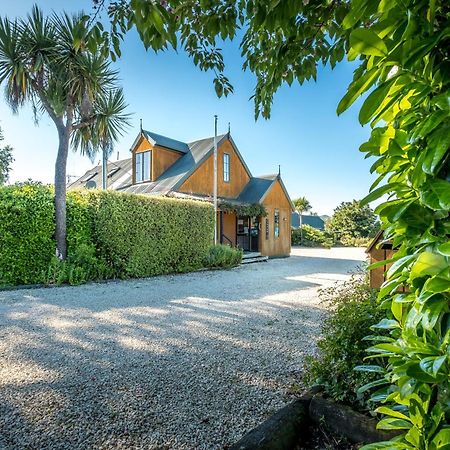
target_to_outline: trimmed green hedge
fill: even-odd
[[[214,223],[212,206],[206,203],[175,199],[149,197],[97,191],[92,197],[94,208],[94,233],[99,252],[118,277],[142,277],[168,273],[189,271],[202,267],[204,258],[213,239]]]
[[[166,198],[149,197],[106,191],[69,191],[67,198],[68,259],[63,264],[55,258],[53,189],[39,184],[25,184],[0,188],[0,285],[39,283],[58,283],[67,282],[74,284],[96,279],[141,277],[194,270],[202,267],[213,237],[214,220],[212,206],[206,203]]]
[[[22,186],[6,187],[0,188],[0,284],[23,284],[44,282],[45,273],[51,259],[55,252],[55,245],[53,239],[55,215],[52,196],[47,188],[37,185],[27,184]]]

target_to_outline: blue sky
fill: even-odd
[[[152,52],[146,52],[135,33],[130,31],[122,48],[122,58],[116,63],[132,117],[132,125],[116,146],[112,159],[116,159],[118,151],[121,159],[129,156],[129,149],[139,130],[139,118],[143,120],[144,128],[187,142],[213,134],[213,115],[219,115],[219,132],[225,132],[231,121],[231,133],[254,176],[275,173],[280,165],[282,177],[292,198],[305,195],[313,205],[313,212],[330,215],[339,202],[362,198],[366,194],[373,179],[369,174],[370,161],[365,160],[358,150],[359,145],[367,139],[369,130],[360,126],[357,117],[360,101],[340,117],[335,114],[336,106],[352,78],[354,65],[344,62],[332,71],[328,68],[320,68],[317,83],[312,81],[301,86],[283,87],[276,95],[270,120],[254,120],[254,105],[248,98],[252,95],[255,81],[252,74],[241,70],[241,60],[237,41],[226,45],[224,51],[227,72],[236,92],[227,98],[218,99],[213,88],[212,74],[201,72],[183,52],[170,51],[156,55]],[[42,116],[39,125],[35,127],[31,110],[25,107],[14,117],[5,101],[0,99],[0,124],[5,136],[5,142],[13,146],[15,161],[10,181],[22,181],[29,178],[49,183],[53,181],[57,146],[56,128],[48,117]],[[90,12],[91,1],[46,0],[37,3],[46,11],[75,11],[81,8]],[[26,16],[34,2],[26,0],[2,0],[1,14],[11,17]],[[68,163],[68,174],[81,176],[92,164],[87,158],[71,152]]]

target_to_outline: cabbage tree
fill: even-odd
[[[55,167],[56,254],[61,260],[67,257],[66,230],[66,167],[69,148],[78,149],[92,159],[99,149],[109,149],[127,124],[127,116],[124,112],[126,106],[122,92],[118,85],[116,72],[111,68],[108,58],[109,53],[97,51],[97,47],[88,41],[91,34],[88,24],[88,17],[81,14],[44,17],[42,11],[35,6],[29,16],[25,19],[11,20],[5,17],[0,17],[0,83],[5,87],[5,97],[13,112],[17,113],[20,107],[27,103],[31,104],[37,122],[41,114],[47,114],[55,124],[59,142]]]

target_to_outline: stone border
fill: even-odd
[[[377,420],[355,411],[349,407],[325,398],[320,394],[320,387],[316,387],[304,393],[301,397],[287,405],[256,427],[243,436],[238,442],[231,446],[228,450],[292,450],[308,438],[309,428],[312,424],[324,426],[331,432],[341,436],[354,443],[368,443],[389,440],[400,432],[394,433],[376,429]]]

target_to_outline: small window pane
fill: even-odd
[[[137,182],[141,182],[142,180],[142,153],[137,153],[135,156],[135,181]]]
[[[230,155],[226,153],[224,153],[223,158],[223,177],[225,182],[229,182],[230,180]]]
[[[278,238],[280,234],[279,217],[279,210],[277,209],[275,209],[274,214],[274,234],[275,238]]]
[[[265,220],[265,237],[267,241],[269,238],[269,220],[267,217]]]
[[[140,152],[135,155],[135,182],[137,183],[145,181],[149,181],[151,178],[150,173],[151,175],[151,150],[146,152]]]
[[[143,181],[147,181],[150,180],[150,176],[151,152],[144,152],[143,155],[143,178],[142,176]]]

